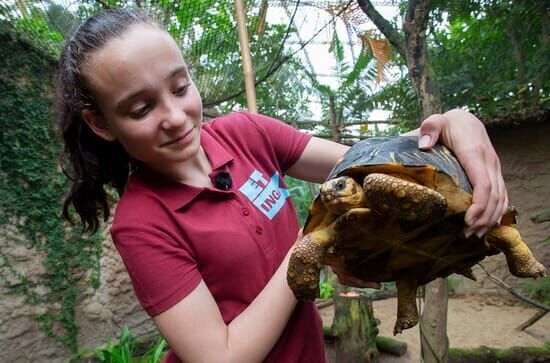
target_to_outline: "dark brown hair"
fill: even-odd
[[[57,66],[55,83],[56,89],[56,108],[59,125],[64,143],[64,147],[61,157],[61,165],[64,172],[72,183],[63,205],[63,217],[72,223],[70,208],[71,204],[80,218],[85,232],[95,233],[99,226],[99,217],[102,213],[104,222],[110,216],[108,195],[104,186],[112,186],[122,194],[130,172],[137,167],[138,161],[131,159],[118,141],[106,141],[96,135],[82,118],[82,109],[88,109],[100,114],[95,97],[81,71],[83,63],[92,53],[101,49],[112,39],[119,37],[134,24],[157,24],[150,17],[143,13],[124,9],[110,9],[101,12],[87,19],[66,42]]]

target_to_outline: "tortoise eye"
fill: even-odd
[[[335,189],[340,191],[341,190],[345,189],[346,185],[345,181],[344,180],[340,180],[336,183],[335,188]]]

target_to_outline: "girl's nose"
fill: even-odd
[[[166,111],[163,118],[161,123],[161,127],[165,129],[169,129],[181,127],[187,120],[187,115],[182,104],[176,100],[171,100],[166,103]]]

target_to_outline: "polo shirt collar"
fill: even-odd
[[[144,168],[143,170],[139,170],[136,175],[138,183],[142,183],[160,197],[162,201],[173,211],[184,207],[205,190],[213,190],[220,193],[229,193],[232,191],[222,191],[212,188],[196,187],[170,180],[161,176],[156,172],[148,168]],[[210,134],[203,127],[201,130],[201,144],[211,164],[212,170],[211,177],[222,171],[229,171],[226,166],[233,160],[233,156]]]
[[[201,144],[203,147],[211,164],[213,172],[218,171],[231,161],[233,160],[233,157],[209,132],[205,131],[204,126],[201,129]]]

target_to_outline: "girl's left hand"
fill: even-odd
[[[471,205],[466,212],[465,217],[466,226],[464,233],[468,237],[474,233],[480,237],[486,233],[489,229],[500,223],[501,218],[508,208],[508,197],[501,171],[500,161],[493,147],[482,122],[470,113],[459,109],[447,111],[444,115],[434,114],[423,121],[419,130],[419,148],[424,149],[430,149],[439,140],[454,152],[465,171],[473,188],[473,196]]]

